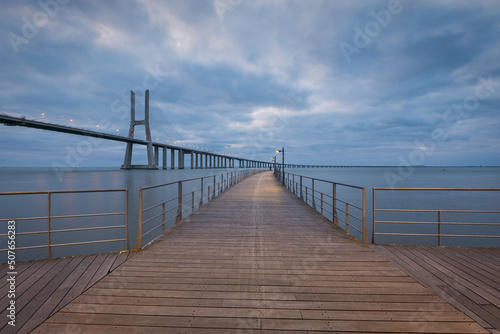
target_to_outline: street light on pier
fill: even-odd
[[[285,179],[284,170],[284,153],[285,151],[283,146],[281,150],[277,149],[276,148],[276,153],[280,153],[281,151],[282,155],[282,165],[281,172],[282,184],[284,187],[284,177]]]

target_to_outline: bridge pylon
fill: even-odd
[[[149,90],[146,90],[145,95],[145,115],[144,120],[135,120],[135,93],[131,90],[131,118],[129,132],[129,138],[132,139],[134,138],[134,130],[136,125],[145,125],[145,130],[147,145],[147,149],[148,165],[132,165],[132,157],[133,143],[128,142],[125,154],[124,162],[120,169],[158,169],[158,165],[155,162],[149,120]]]

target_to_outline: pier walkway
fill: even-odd
[[[234,186],[184,220],[155,242],[126,261],[34,330],[35,333],[259,333],[403,332],[488,333],[485,329],[409,276],[380,254],[352,239],[281,186],[270,173],[259,173]]]

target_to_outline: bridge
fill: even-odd
[[[150,134],[149,113],[149,91],[146,91],[145,98],[145,120],[135,120],[135,93],[131,91],[131,116],[129,132],[129,136],[124,136],[57,124],[28,119],[24,117],[15,117],[4,114],[0,114],[0,122],[7,126],[19,126],[57,132],[75,135],[98,138],[108,140],[122,142],[127,144],[124,162],[122,169],[159,169],[160,148],[162,151],[162,163],[161,168],[168,169],[167,160],[169,150],[170,152],[170,169],[175,169],[176,165],[178,169],[186,169],[186,156],[190,156],[190,169],[207,168],[267,168],[275,166],[275,162],[261,161],[253,159],[249,159],[182,147],[153,141]],[[148,165],[132,165],[132,150],[134,144],[148,147],[147,153]],[[291,164],[287,163],[282,167],[287,168],[325,168],[340,167],[349,168],[354,166],[325,165],[313,164]],[[134,138],[134,128],[138,125],[144,125],[146,128],[146,134],[147,140]]]
[[[150,135],[149,114],[149,91],[146,91],[145,98],[145,120],[135,120],[135,93],[131,91],[131,117],[129,133],[128,137],[73,127],[26,119],[25,117],[15,117],[4,114],[0,116],[0,122],[7,126],[20,126],[83,136],[98,138],[126,143],[127,147],[124,160],[123,169],[159,169],[159,150],[162,149],[162,168],[167,170],[167,155],[170,150],[170,168],[175,169],[177,159],[177,167],[180,169],[185,169],[186,163],[185,155],[190,155],[190,169],[207,168],[268,168],[273,166],[272,162],[236,157],[199,150],[191,149],[169,144],[153,142]],[[132,165],[132,149],[134,145],[142,145],[147,147],[148,165]],[[146,128],[146,140],[134,138],[134,127],[143,124]]]

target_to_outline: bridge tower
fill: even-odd
[[[129,138],[132,139],[134,138],[134,129],[136,125],[144,125],[146,135],[147,147],[148,165],[131,165],[132,157],[133,143],[128,142],[125,154],[124,162],[120,169],[158,169],[158,167],[155,163],[149,120],[149,90],[146,90],[145,95],[145,115],[144,120],[135,120],[135,93],[131,90],[131,118],[129,132]]]

